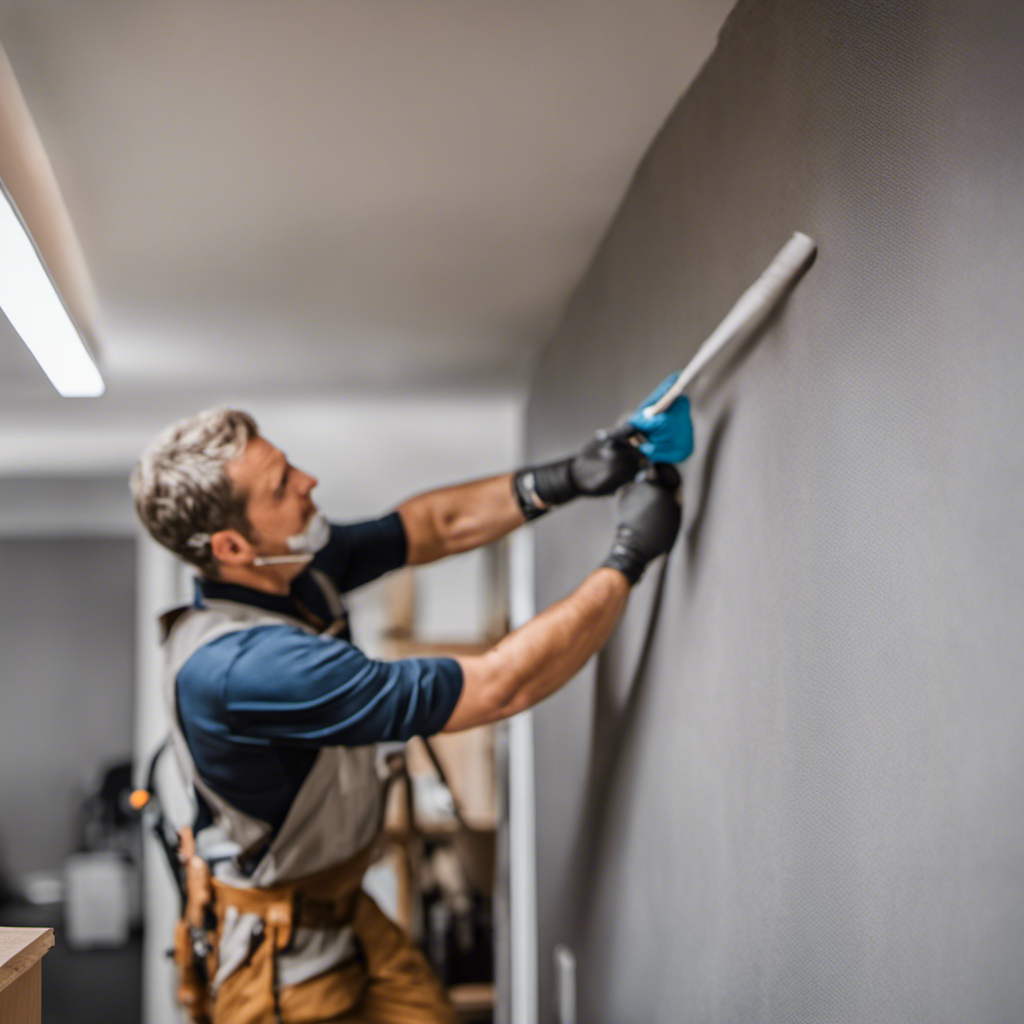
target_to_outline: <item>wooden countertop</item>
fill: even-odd
[[[54,936],[52,928],[20,928],[0,927],[0,992],[35,965],[54,944]]]

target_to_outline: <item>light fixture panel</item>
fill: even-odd
[[[65,397],[97,397],[105,391],[104,382],[84,340],[68,311],[24,222],[6,188],[0,181],[0,307],[59,393]]]

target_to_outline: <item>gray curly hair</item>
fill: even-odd
[[[255,419],[245,412],[224,407],[204,411],[175,423],[166,429],[145,449],[131,475],[130,486],[139,518],[154,539],[207,576],[217,576],[217,564],[211,549],[211,534],[224,529],[236,529],[249,537],[250,528],[246,515],[247,496],[235,490],[225,470],[225,463],[241,455],[249,441],[259,433]]]

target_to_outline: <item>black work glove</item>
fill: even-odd
[[[649,562],[670,550],[677,536],[681,522],[680,475],[673,465],[666,463],[655,463],[650,466],[641,479],[624,487],[619,502],[619,521],[610,553],[601,566],[620,570],[633,585],[639,580]]]
[[[552,506],[562,504],[581,495],[597,496],[610,494],[634,478],[647,461],[637,446],[624,439],[612,436],[601,431],[575,455],[559,461],[523,469],[514,474],[513,481],[515,496],[526,518],[533,519],[541,515]]]

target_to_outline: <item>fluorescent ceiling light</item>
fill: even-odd
[[[67,310],[31,237],[6,188],[0,181],[0,307],[60,394],[65,397],[95,397],[104,393],[105,385],[85,342]]]

